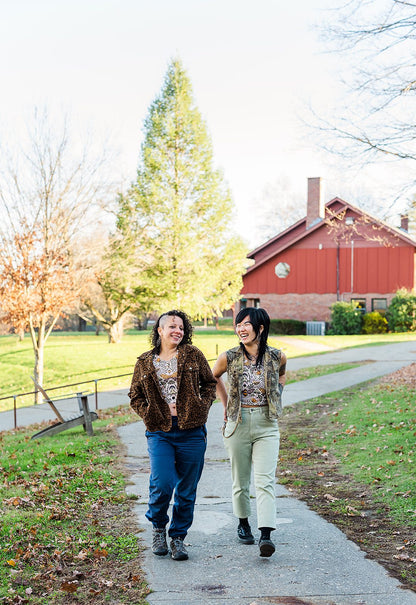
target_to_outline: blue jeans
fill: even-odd
[[[173,491],[175,492],[171,523],[168,531],[169,537],[185,537],[193,521],[194,509],[197,486],[203,469],[207,440],[206,426],[183,430],[178,428],[177,419],[173,418],[172,429],[168,432],[158,431],[152,432],[146,431],[147,442],[151,471],[149,485],[149,496],[148,509],[145,516],[156,528],[165,528],[169,521],[168,510]]]

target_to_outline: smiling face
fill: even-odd
[[[161,348],[176,348],[181,342],[184,336],[184,327],[183,320],[177,316],[170,316],[166,315],[161,318],[159,328],[158,326],[158,331],[161,341]]]
[[[250,320],[250,316],[246,315],[241,322],[237,324],[235,329],[238,336],[240,340],[246,347],[257,343],[258,337],[256,334],[252,324]],[[263,329],[261,325],[259,335]]]

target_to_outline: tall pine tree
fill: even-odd
[[[241,240],[230,233],[230,222],[233,208],[230,193],[219,170],[213,168],[213,154],[211,141],[205,124],[194,102],[190,81],[180,61],[175,58],[169,65],[160,94],[151,105],[144,126],[145,132],[137,178],[125,197],[120,200],[119,227],[135,233],[135,254],[140,256],[141,274],[140,291],[147,290],[147,299],[158,312],[171,308],[181,308],[194,317],[217,315],[220,311],[230,307],[239,296],[245,264],[246,249]]]

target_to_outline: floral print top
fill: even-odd
[[[245,359],[243,368],[241,384],[241,404],[244,406],[266,406],[268,405],[266,397],[264,364],[257,366],[249,360]]]
[[[171,409],[175,409],[178,389],[177,386],[177,354],[171,359],[167,361],[161,359],[158,355],[154,355],[153,360],[153,364],[155,368],[158,380],[163,397]]]

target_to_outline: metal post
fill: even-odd
[[[337,297],[337,301],[341,300],[340,299],[340,245],[338,241],[337,245],[336,266],[336,281]]]
[[[95,387],[95,409],[98,410],[98,389],[97,385],[98,383],[98,379],[94,379]]]
[[[16,402],[17,396],[15,395],[13,396],[14,404],[14,427],[16,430],[17,426],[17,413]]]
[[[88,403],[88,399],[86,395],[81,395],[80,400],[81,398],[81,404],[84,417],[84,428],[86,432],[89,436],[93,436],[93,431],[91,418]]]

